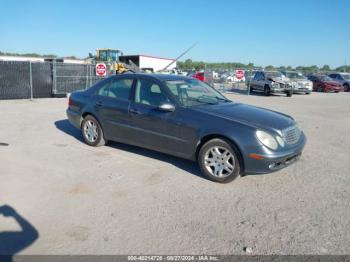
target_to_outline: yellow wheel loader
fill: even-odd
[[[94,60],[98,62],[107,62],[111,64],[111,70],[116,74],[122,74],[128,72],[135,72],[135,69],[134,69],[130,66],[120,62],[119,59],[119,55],[123,55],[122,51],[121,51],[117,49],[102,48],[96,50],[96,57],[94,57]]]

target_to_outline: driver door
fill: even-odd
[[[149,78],[139,78],[136,82],[134,90],[134,96],[130,106],[129,111],[133,133],[133,140],[137,145],[151,149],[167,153],[174,154],[180,153],[178,147],[181,134],[181,124],[178,118],[176,109],[172,112],[163,111],[158,108],[163,103],[173,103],[166,94],[162,88],[161,84]]]

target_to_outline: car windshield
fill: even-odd
[[[342,74],[342,77],[347,80],[350,80],[350,74]]]
[[[301,73],[297,72],[287,72],[285,73],[286,77],[287,77],[291,79],[306,79],[306,77],[304,77]]]
[[[280,72],[275,71],[277,72],[266,72],[266,76],[268,77],[275,78],[282,78],[282,73]]]
[[[179,103],[183,106],[188,107],[199,105],[208,104],[216,104],[220,102],[232,102],[220,93],[205,83],[200,81],[196,79],[182,79],[180,80],[176,80],[166,81],[167,86],[171,92],[177,99]]]

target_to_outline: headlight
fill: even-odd
[[[269,148],[273,150],[276,150],[278,148],[278,144],[275,138],[271,135],[266,132],[259,130],[257,130],[256,133],[256,135],[259,141],[264,145]]]
[[[272,82],[271,86],[272,84],[272,88],[273,87],[279,88],[280,86],[280,84],[275,82]]]

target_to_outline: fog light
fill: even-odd
[[[269,169],[274,169],[276,167],[276,163],[273,163],[269,165]]]

